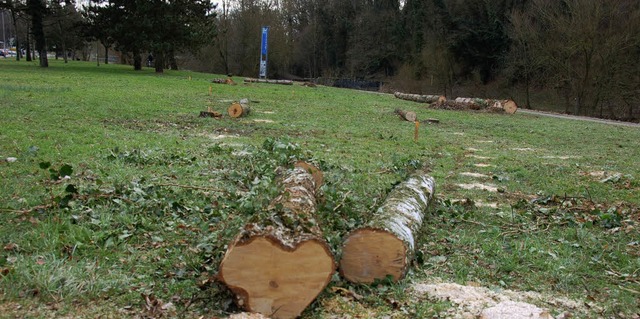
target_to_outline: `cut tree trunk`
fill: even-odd
[[[316,209],[315,180],[305,168],[297,167],[285,172],[280,182],[283,187],[282,193],[272,201],[267,217],[258,224],[248,224],[229,246],[223,260],[220,264],[218,278],[229,287],[236,297],[237,304],[248,311],[260,313],[273,318],[297,318],[326,286],[330,281],[335,269],[335,262],[331,252],[314,217]]]
[[[517,110],[517,104],[512,100],[497,100],[491,99],[469,98],[465,98],[459,97],[454,100],[455,103],[458,103],[470,109],[475,110],[485,110],[490,112],[503,113],[514,114]]]
[[[396,109],[395,112],[395,114],[399,115],[402,119],[411,122],[415,122],[417,119],[417,115],[415,112],[411,111],[406,111],[398,109]]]
[[[436,103],[434,102],[441,103],[445,101],[446,101],[446,97],[441,95],[426,95],[410,94],[398,92],[395,92],[394,95],[397,98],[405,100],[417,102],[422,103]]]
[[[272,84],[289,85],[293,85],[293,81],[287,80],[279,80],[263,79],[249,78],[245,78],[244,81],[246,83],[263,83]]]
[[[211,80],[212,83],[220,84],[224,84],[235,85],[235,82],[230,78],[224,79],[220,78],[216,78]]]
[[[355,283],[371,283],[378,279],[384,279],[390,276],[393,281],[398,281],[404,277],[413,258],[415,249],[416,237],[422,225],[425,212],[432,199],[435,188],[435,180],[422,172],[413,175],[406,181],[398,185],[392,190],[367,226],[351,232],[344,241],[340,272],[348,280]]]
[[[201,111],[199,117],[210,117],[218,119],[222,118],[223,116],[221,113],[213,111],[211,107],[209,106],[207,111]]]
[[[228,109],[228,114],[233,118],[237,118],[241,117],[248,116],[251,110],[248,104],[240,103],[232,103],[230,107]]]

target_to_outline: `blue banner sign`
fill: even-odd
[[[268,40],[269,26],[265,26],[263,27],[262,28],[262,32],[261,51],[262,55],[266,56],[268,51]]]
[[[269,26],[263,26],[262,28],[261,49],[260,66],[259,73],[259,77],[262,78],[266,78],[267,76],[267,71],[268,49],[268,40]]]

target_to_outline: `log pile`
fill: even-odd
[[[335,261],[314,216],[316,209],[316,181],[306,168],[298,167],[284,172],[279,180],[283,188],[282,193],[271,202],[267,220],[246,225],[241,232],[229,246],[219,268],[218,278],[235,294],[237,304],[248,311],[260,313],[273,318],[294,318],[299,316],[303,311],[329,283],[335,270]]]
[[[446,101],[446,97],[441,95],[426,95],[410,94],[398,92],[395,92],[394,95],[396,98],[415,102],[422,103],[441,103],[445,101]]]
[[[459,97],[454,100],[448,100],[443,103],[434,103],[430,106],[433,108],[455,110],[474,110],[498,113],[514,114],[517,110],[517,104],[512,100],[497,100],[491,99],[469,98],[463,98]]]
[[[435,179],[421,172],[413,175],[406,181],[395,187],[389,194],[382,205],[377,211],[367,227],[360,228],[350,233],[344,241],[340,272],[347,280],[357,283],[371,283],[378,279],[384,279],[390,276],[392,280],[397,281],[404,277],[413,258],[415,249],[416,237],[422,225],[425,212],[432,199],[435,189]]]
[[[293,81],[287,80],[281,80],[263,79],[249,78],[245,78],[244,81],[246,83],[263,83],[272,84],[289,85],[293,85]]]

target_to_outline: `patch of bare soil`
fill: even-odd
[[[586,306],[582,303],[565,298],[548,296],[535,292],[522,292],[507,290],[493,290],[475,285],[466,286],[452,283],[433,282],[435,283],[419,283],[414,285],[412,289],[416,295],[425,297],[429,299],[450,302],[455,305],[446,312],[443,317],[450,318],[515,319],[559,319],[577,317],[588,313]],[[552,313],[558,313],[556,317],[552,317]]]

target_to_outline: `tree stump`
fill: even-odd
[[[281,194],[272,201],[267,219],[258,223],[247,224],[229,247],[220,265],[218,278],[234,292],[237,304],[248,311],[260,313],[273,318],[297,318],[326,286],[330,281],[335,269],[335,262],[332,254],[313,215],[316,211],[315,180],[305,168],[297,167],[291,170],[286,171],[280,182],[283,187]]]
[[[236,102],[231,104],[231,105],[228,109],[228,114],[233,118],[237,118],[241,117],[248,116],[251,110],[248,104],[238,103]]]
[[[392,281],[398,281],[404,277],[413,258],[415,249],[416,236],[422,226],[424,215],[435,191],[435,179],[421,172],[413,175],[406,181],[398,185],[392,190],[367,226],[351,232],[344,241],[340,272],[347,280],[357,283],[371,283],[377,279],[384,279],[391,275]]]

